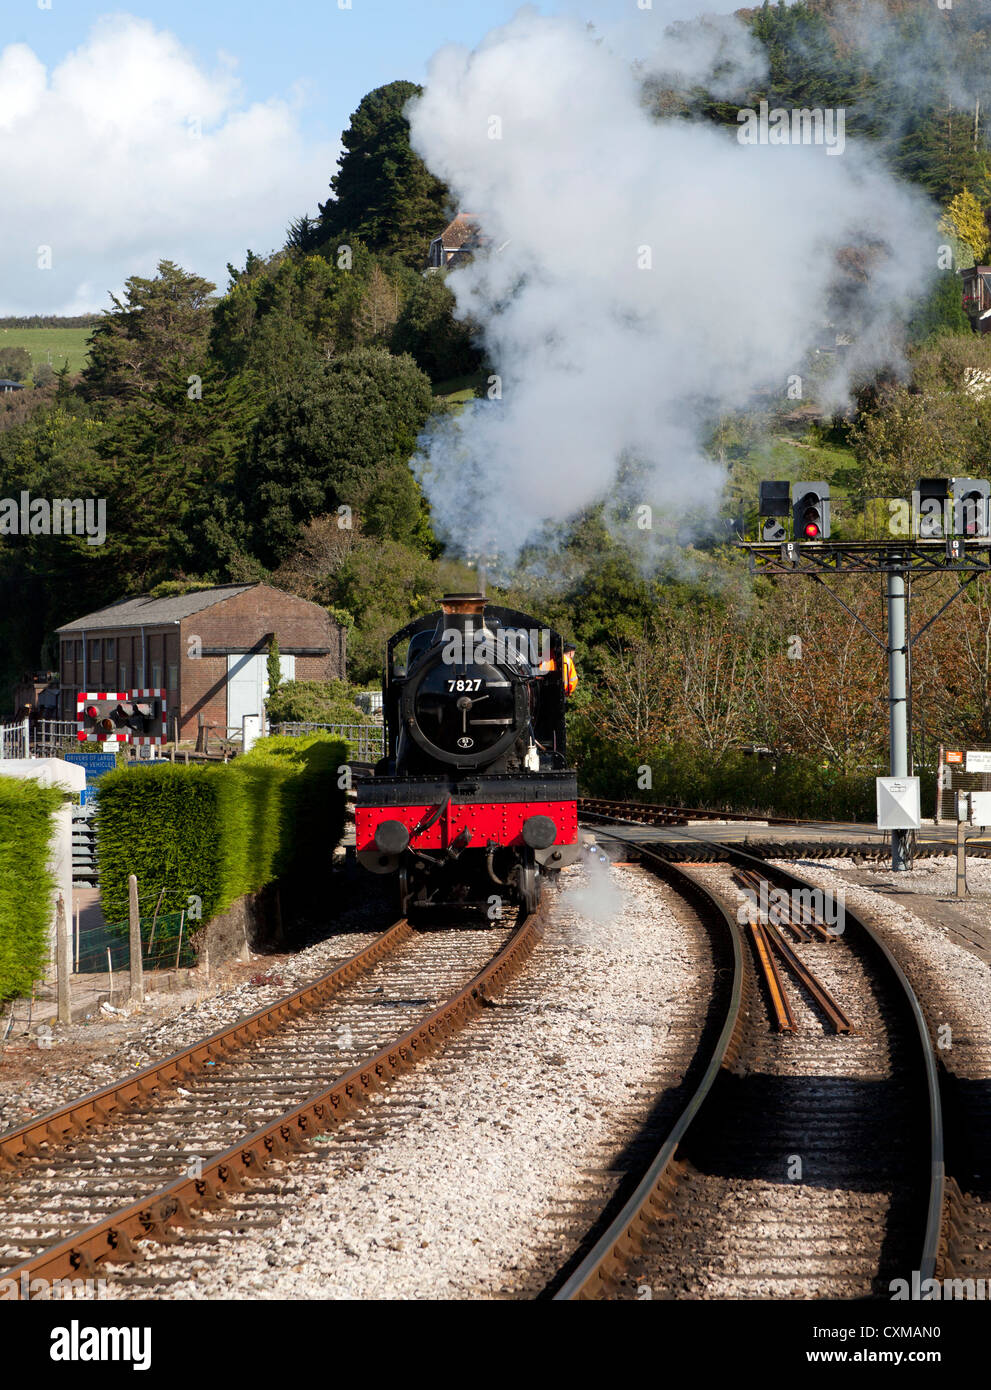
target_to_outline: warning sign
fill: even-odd
[[[965,770],[969,773],[991,773],[991,751],[967,750]]]
[[[921,806],[920,781],[918,777],[878,777],[876,781],[877,809],[877,828],[888,830],[921,828]]]

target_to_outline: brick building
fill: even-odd
[[[257,713],[267,693],[267,649],[273,634],[278,640],[283,680],[329,680],[345,678],[345,633],[320,606],[261,583],[223,586],[162,598],[145,595],[125,599],[59,627],[61,718],[75,719],[77,692],[166,687],[171,735],[178,714],[180,738],[195,738],[199,714],[220,733],[241,728],[242,715]]]

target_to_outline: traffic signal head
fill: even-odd
[[[166,728],[166,691],[159,690],[152,692],[137,691],[82,693],[77,696],[77,741],[82,742],[95,741],[113,745],[127,743],[164,743]]]
[[[991,495],[991,485],[988,481],[969,478],[954,478],[952,482],[954,501],[954,529],[957,536],[970,537],[988,537],[991,533],[991,518],[989,514],[989,499]]]
[[[950,490],[950,480],[945,478],[924,478],[919,480],[916,491],[916,511],[918,518],[918,534],[920,539],[941,539],[944,535],[944,506]]]
[[[759,483],[759,515],[763,517],[787,517],[790,506],[790,483],[786,480],[766,480]]]
[[[801,542],[820,541],[830,538],[830,489],[827,483],[819,481],[794,483],[792,494],[792,510],[794,526],[794,539]]]

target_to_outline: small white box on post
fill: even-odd
[[[921,828],[921,808],[920,779],[916,777],[888,777],[876,777],[877,824],[879,829],[895,830],[908,829],[917,830]]]

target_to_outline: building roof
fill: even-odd
[[[0,388],[23,390],[24,388],[23,383],[8,379],[0,379]]]
[[[160,625],[180,622],[183,618],[223,602],[255,586],[250,584],[220,586],[167,597],[155,598],[146,594],[123,599],[102,609],[79,618],[56,629],[61,634],[125,627]]]
[[[458,213],[439,236],[444,249],[457,249],[463,246],[465,242],[478,233],[480,228],[478,218],[471,214],[463,213]]]

